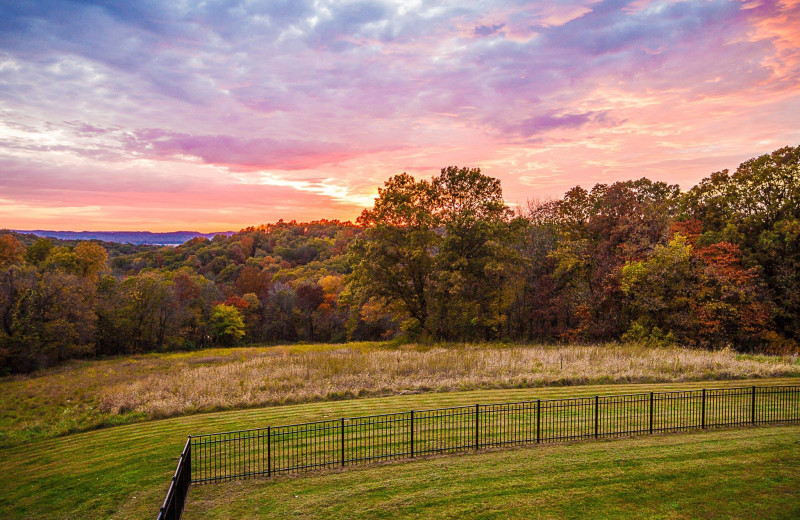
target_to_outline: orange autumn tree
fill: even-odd
[[[624,339],[654,344],[675,343],[711,348],[757,345],[769,331],[770,308],[764,303],[756,269],[743,268],[740,247],[726,241],[698,248],[684,235],[677,232],[666,246],[656,246],[645,260],[626,263],[622,270],[622,289],[627,297],[627,303],[633,318],[632,324]]]

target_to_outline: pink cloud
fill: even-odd
[[[20,227],[68,222],[79,228],[141,229],[141,221],[155,229],[240,227],[281,218],[354,218],[387,177],[405,170],[425,178],[452,164],[482,167],[486,173],[501,178],[509,201],[561,194],[572,186],[647,176],[688,186],[713,171],[800,140],[796,114],[800,112],[800,3],[796,0],[750,2],[580,0],[547,4],[499,2],[489,10],[458,2],[409,9],[401,3],[367,0],[354,4],[306,1],[253,3],[188,5],[126,3],[86,6],[49,0],[8,5],[0,30],[0,94],[0,225]]]
[[[305,140],[288,140],[280,141],[268,138],[238,138],[227,135],[194,135],[156,130],[143,130],[135,133],[133,137],[126,142],[126,147],[129,151],[141,156],[164,160],[168,160],[180,156],[189,156],[197,158],[206,163],[228,167],[235,170],[256,170],[267,169],[296,170],[309,168],[340,161],[359,154],[359,152],[344,144],[332,142],[317,142]]]

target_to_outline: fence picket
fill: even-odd
[[[601,395],[590,398],[557,399],[456,407],[395,413],[193,436],[188,438],[166,497],[158,515],[158,520],[176,520],[180,518],[190,484],[229,480],[358,463],[513,444],[593,438],[600,437]],[[800,421],[800,386],[758,387],[754,386],[714,390],[655,392],[603,397],[602,436],[628,435],[720,426]],[[531,437],[534,422],[536,433]]]

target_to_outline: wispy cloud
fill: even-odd
[[[88,2],[64,0],[0,1],[0,190],[8,207],[51,208],[42,212],[0,210],[3,226],[26,227],[24,222],[70,222],[81,228],[100,227],[97,219],[135,229],[137,213],[155,228],[241,226],[292,216],[353,218],[388,176],[406,170],[426,177],[448,164],[470,164],[502,179],[510,201],[561,193],[573,184],[647,176],[689,185],[713,170],[800,140],[795,114],[800,113],[800,3],[796,0],[745,2],[730,0],[574,0],[546,3],[503,1],[488,9],[457,1],[389,0],[340,1]],[[64,210],[66,221],[52,216],[58,208],[101,207],[103,214]]]

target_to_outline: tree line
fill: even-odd
[[[743,351],[797,352],[800,335],[800,147],[786,147],[742,163],[736,171],[717,171],[689,190],[646,179],[572,188],[560,199],[529,202],[525,208],[511,209],[504,201],[500,182],[473,168],[447,167],[429,181],[402,174],[391,177],[355,223],[322,220],[308,223],[284,222],[247,228],[228,237],[196,238],[177,247],[124,246],[91,241],[67,242],[5,232],[0,235],[0,371],[25,372],[73,358],[266,342],[359,340],[404,337],[415,340],[598,341],[633,341],[648,345],[674,344],[703,348],[731,347]]]

